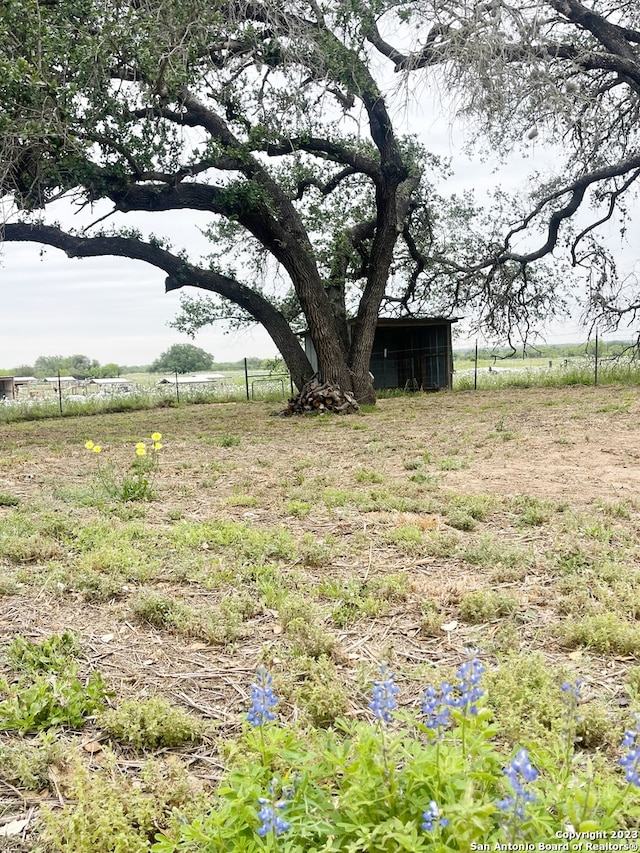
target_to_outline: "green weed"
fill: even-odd
[[[68,668],[78,657],[80,650],[77,635],[65,630],[62,634],[54,634],[38,643],[34,643],[23,636],[19,635],[14,638],[7,649],[7,657],[9,665],[18,672],[27,673],[61,673]]]
[[[179,635],[201,639],[211,644],[226,645],[236,640],[243,633],[243,620],[248,615],[253,615],[260,607],[247,595],[232,595],[222,601],[219,607],[209,607],[203,610],[197,610],[183,601],[172,596],[159,594],[151,590],[146,590],[140,592],[131,602],[131,608],[137,618],[155,627],[168,629]]]
[[[0,578],[0,597],[15,595],[20,591],[20,585],[12,576],[2,575]]]
[[[338,719],[347,713],[349,704],[349,695],[332,660],[327,655],[315,657],[297,656],[293,662],[295,674],[295,682],[291,690],[291,699],[300,707],[312,726],[323,727],[334,725]]]
[[[384,478],[383,475],[377,472],[364,469],[356,469],[354,473],[354,477],[357,482],[365,484],[380,484],[384,482]]]
[[[518,516],[518,524],[522,526],[532,527],[539,526],[548,522],[554,509],[552,502],[527,495],[520,495],[511,499],[510,504]]]
[[[297,616],[287,622],[286,634],[290,641],[295,652],[316,659],[325,656],[330,655],[336,644],[336,638],[319,622],[301,616]]]
[[[306,501],[298,500],[291,500],[286,505],[286,512],[290,515],[302,518],[307,516],[311,512],[312,504]]]
[[[18,785],[23,788],[33,791],[38,791],[46,788],[49,782],[49,770],[50,766],[61,759],[63,754],[63,748],[54,732],[40,732],[37,736],[29,740],[22,739],[14,743],[0,744],[0,780],[14,786]]]
[[[231,556],[241,561],[262,564],[269,560],[278,559],[292,559],[295,555],[295,544],[291,534],[282,527],[272,528],[264,528],[228,521],[205,523],[178,522],[171,531],[171,538],[176,545],[188,548],[197,548],[222,553],[228,550]]]
[[[385,536],[385,541],[390,544],[395,545],[402,554],[415,555],[422,553],[424,545],[423,531],[416,525],[401,525],[388,532]]]
[[[124,775],[118,766],[115,757],[105,750],[102,756],[100,769],[88,769],[74,752],[69,755],[68,762],[67,782],[63,790],[66,803],[62,809],[43,811],[41,816],[45,827],[44,839],[53,850],[83,853],[148,853],[158,831],[167,826],[174,811],[179,812],[182,820],[189,820],[205,803],[197,796],[185,770],[176,759],[147,761],[142,766],[139,776]]]
[[[241,443],[241,439],[233,434],[224,433],[216,443],[220,446],[227,448],[240,445]]]
[[[574,620],[565,620],[557,629],[557,633],[562,642],[569,647],[583,646],[598,652],[607,654],[634,655],[640,654],[640,629],[636,626],[621,618],[617,612],[607,612],[603,613],[582,613],[581,617]]]
[[[229,496],[226,500],[227,505],[235,507],[243,507],[248,508],[258,506],[258,499],[252,495],[244,493],[236,493]]]
[[[486,622],[511,615],[518,609],[519,604],[518,600],[514,595],[498,590],[497,591],[480,589],[466,594],[462,597],[459,606],[460,617],[465,621],[473,624]]]
[[[69,666],[64,673],[38,674],[31,677],[22,677],[12,682],[5,678],[0,679],[0,730],[16,730],[23,733],[50,729],[56,727],[81,728],[87,718],[102,708],[107,694],[106,686],[100,674],[94,671],[87,681],[80,679],[74,666]]]
[[[462,457],[442,457],[437,462],[437,467],[442,471],[456,471],[465,469],[469,467],[469,461]]]
[[[104,711],[97,716],[97,725],[108,734],[110,738],[137,751],[163,749],[168,749],[199,740],[202,732],[202,724],[186,712],[171,706],[163,697],[153,697],[146,700],[126,700],[121,702],[117,708]]]
[[[330,537],[326,537],[322,539],[318,538],[313,534],[308,532],[304,534],[298,549],[300,557],[304,565],[312,567],[319,567],[326,566],[330,562],[335,546],[334,540]]]
[[[11,506],[16,506],[20,504],[20,498],[16,496],[6,492],[0,492],[0,506],[10,507]]]
[[[477,525],[476,520],[468,513],[463,510],[457,509],[452,509],[447,512],[447,523],[454,528],[466,532],[473,531]]]
[[[420,603],[421,614],[420,623],[420,633],[426,637],[442,637],[442,626],[444,623],[444,617],[437,603],[431,600],[425,600]]]
[[[513,652],[506,656],[497,669],[490,672],[487,677],[489,701],[494,712],[501,733],[510,743],[528,746],[537,743],[549,743],[550,737],[558,737],[563,725],[564,710],[558,680],[541,654]]]

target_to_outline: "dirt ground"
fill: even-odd
[[[325,489],[371,490],[365,475],[373,470],[388,493],[408,493],[415,472],[423,473],[429,487],[442,494],[510,496],[523,494],[589,509],[598,501],[626,503],[636,525],[640,503],[640,389],[607,387],[463,392],[381,400],[376,410],[359,416],[285,419],[273,416],[275,404],[227,404],[0,426],[0,491],[19,498],[23,507],[38,503],[54,513],[72,510],[84,521],[100,518],[100,509],[77,501],[78,492],[93,482],[95,460],[82,446],[87,439],[101,442],[109,459],[127,461],[132,443],[159,429],[165,445],[154,500],[144,508],[142,519],[151,530],[168,530],[177,518],[189,521],[228,519],[259,526],[283,526],[295,536],[332,537],[332,552],[324,565],[303,567],[297,558],[291,565],[306,573],[310,587],[319,577],[355,576],[363,583],[376,576],[400,572],[410,576],[409,598],[393,604],[384,615],[334,630],[337,640],[335,661],[353,688],[350,713],[361,714],[365,698],[357,686],[359,667],[392,657],[394,667],[456,666],[467,646],[477,644],[479,630],[492,637],[499,625],[463,625],[455,610],[463,592],[491,584],[491,572],[457,560],[403,553],[389,544],[388,533],[400,525],[416,524],[424,530],[448,528],[440,512],[376,508],[365,512],[347,502],[330,505]],[[37,557],[31,566],[38,581],[0,599],[0,653],[17,633],[36,640],[68,628],[80,632],[86,670],[98,669],[108,678],[118,698],[143,698],[159,693],[203,718],[217,721],[229,736],[238,732],[257,664],[266,659],[277,670],[281,662],[282,625],[275,610],[264,608],[247,620],[242,638],[230,645],[212,645],[139,622],[130,613],[128,589],[111,601],[92,602],[46,578],[47,560]],[[516,585],[524,613],[518,628],[523,644],[542,649],[552,665],[569,660],[585,669],[587,683],[615,698],[617,681],[630,660],[566,651],[540,634],[540,625],[558,618],[549,608],[549,579],[534,569]],[[176,581],[168,565],[153,581],[154,590],[175,594],[199,608],[217,605],[225,592]],[[33,805],[64,800],[63,790],[29,794],[0,784],[0,816],[26,813]],[[201,779],[213,782],[222,771],[215,747],[205,744],[188,754],[189,765]],[[419,604],[427,596],[436,601],[451,628],[437,636],[425,636],[420,627]],[[545,536],[501,531],[489,521],[486,530],[510,541],[518,538],[544,551]],[[6,557],[0,537],[0,578],[30,571]],[[306,500],[311,508],[305,516],[291,513],[291,500]],[[101,734],[90,727],[76,736],[81,743],[93,743]],[[18,840],[0,840],[0,850],[18,850]],[[51,553],[52,562],[65,562],[65,553]],[[123,766],[135,766],[137,759],[124,755]],[[15,510],[2,505],[0,520]],[[400,700],[415,701],[407,689]],[[358,535],[362,547],[352,547]],[[295,717],[295,706],[285,712]]]

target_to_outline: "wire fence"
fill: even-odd
[[[154,384],[132,382],[123,378],[103,391],[91,383],[57,377],[56,383],[13,386],[6,383],[0,391],[0,422],[134,410],[191,404],[251,401],[281,402],[296,391],[290,376],[287,372],[249,372],[245,358],[244,370],[233,379],[206,380],[199,376],[187,377],[178,375]],[[465,357],[458,351],[453,360],[453,391],[482,390],[512,387],[556,387],[572,385],[640,384],[640,360],[636,346],[621,347],[614,353],[604,354],[597,338],[589,352],[586,344],[581,356],[505,358],[475,349]],[[434,390],[447,386],[444,372],[449,366],[439,352],[436,358],[426,362],[424,356],[413,356],[403,361],[402,369],[394,374],[400,379],[394,384],[388,376],[382,387],[374,380],[381,397]]]

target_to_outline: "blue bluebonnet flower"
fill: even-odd
[[[503,771],[509,781],[513,791],[513,795],[497,802],[497,807],[504,812],[510,812],[517,820],[523,820],[525,816],[525,807],[528,802],[533,802],[536,798],[534,794],[526,789],[525,784],[535,781],[538,776],[538,771],[531,763],[526,749],[521,749],[507,767]]]
[[[393,718],[391,713],[397,706],[397,702],[395,698],[399,691],[398,687],[394,682],[394,674],[388,671],[386,664],[383,664],[380,668],[380,672],[382,676],[382,680],[374,682],[372,693],[372,699],[369,705],[369,709],[373,712],[376,718],[384,722],[391,722]]]
[[[251,687],[252,706],[247,715],[248,720],[252,726],[257,727],[262,725],[266,722],[275,719],[275,713],[271,710],[279,701],[273,692],[272,683],[272,678],[264,666],[262,666],[258,669],[256,681]]]
[[[422,819],[423,819],[422,828],[425,832],[433,832],[437,825],[445,827],[449,824],[449,820],[440,816],[438,805],[435,801],[431,801],[427,810],[423,812]]]
[[[280,816],[279,811],[286,807],[288,801],[278,801],[275,805],[264,797],[257,800],[262,807],[258,812],[258,816],[261,821],[261,824],[257,831],[258,836],[264,836],[271,832],[275,832],[276,836],[290,830],[290,824]]]
[[[486,669],[480,662],[477,650],[467,649],[468,659],[461,665],[456,674],[458,681],[456,687],[458,694],[455,706],[461,708],[465,714],[469,713],[475,716],[478,712],[477,702],[485,693],[478,685]]]
[[[568,681],[561,684],[561,691],[570,698],[573,702],[577,703],[581,697],[581,690],[583,683],[583,679],[577,679],[573,685]]]
[[[630,750],[627,755],[622,757],[619,762],[625,769],[625,775],[627,782],[637,787],[640,787],[640,743],[638,743],[638,738],[640,734],[640,716],[636,715],[636,724],[634,729],[628,730],[624,734],[622,742],[622,746]]]
[[[452,688],[447,682],[443,682],[439,693],[433,686],[429,685],[425,690],[422,703],[422,712],[427,718],[425,725],[431,729],[445,728],[451,722],[450,709],[450,704],[452,697]]]
[[[297,778],[294,776],[293,785],[282,789],[282,796],[278,798],[276,792],[281,786],[280,780],[274,776],[269,783],[269,798],[258,798],[258,802],[261,807],[258,813],[261,824],[257,831],[259,836],[264,836],[271,832],[278,836],[290,829],[290,824],[281,817],[280,812],[288,805],[297,785]]]

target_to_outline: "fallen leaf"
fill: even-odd
[[[100,637],[100,639],[103,643],[107,643],[111,642],[114,638],[114,634],[110,633],[104,635]]]
[[[20,834],[29,824],[29,819],[19,819],[6,824],[0,828],[0,837],[6,837]]]
[[[441,626],[441,630],[447,633],[453,631],[458,627],[458,622],[455,620],[450,621],[452,622],[445,623]]]
[[[83,749],[87,752],[91,754],[95,754],[102,751],[103,749],[102,745],[97,741],[90,741],[90,742],[83,744]]]

